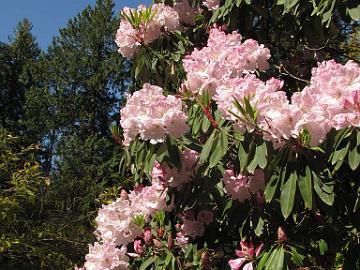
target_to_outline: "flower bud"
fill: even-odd
[[[159,238],[162,238],[164,236],[165,230],[162,228],[158,228],[157,230],[157,234]]]
[[[129,199],[127,191],[125,189],[121,189],[120,196],[122,199],[128,200]]]
[[[287,236],[283,227],[281,226],[279,226],[277,231],[277,235],[278,241],[281,245],[282,244],[287,241]]]
[[[145,242],[145,244],[150,245],[154,244],[153,243],[152,233],[150,228],[145,228],[143,234],[143,238]]]
[[[156,239],[153,239],[154,246],[157,248],[162,248],[163,246],[163,244],[161,243],[162,242]]]
[[[201,265],[203,270],[211,269],[210,266],[210,260],[209,255],[205,250],[201,255]]]
[[[174,240],[171,234],[170,236],[169,234],[168,239],[168,249],[172,249],[174,245]]]

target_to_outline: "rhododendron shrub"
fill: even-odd
[[[164,62],[170,66],[169,82],[149,76],[145,81],[136,76],[134,85],[140,85],[133,94],[128,94],[120,113],[120,132],[112,132],[123,150],[118,170],[124,181],[117,199],[99,208],[95,232],[98,242],[89,246],[89,253],[85,258],[84,269],[311,269],[335,269],[342,266],[356,269],[359,258],[359,205],[360,136],[359,127],[360,105],[360,66],[352,61],[341,63],[331,59],[322,61],[313,67],[308,83],[299,91],[292,90],[272,65],[270,49],[253,39],[242,37],[238,31],[230,31],[226,25],[209,25],[201,30],[196,25],[197,17],[215,16],[217,9],[223,10],[222,1],[175,1],[172,5],[156,4],[149,8],[141,6],[135,11],[125,8],[117,35],[117,41],[120,53],[129,58],[134,58],[134,70],[151,73],[157,68],[144,65],[137,57],[142,54],[141,50],[152,50],[155,66],[164,54],[171,57]],[[170,33],[181,29],[177,46],[173,47],[173,38]],[[158,39],[169,46],[168,51],[156,44]],[[174,56],[174,48],[180,52],[180,58]]]

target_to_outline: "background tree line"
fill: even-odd
[[[94,7],[86,7],[83,12],[70,20],[65,28],[61,29],[45,52],[40,49],[35,37],[31,33],[32,27],[31,22],[25,19],[18,24],[9,42],[0,44],[0,216],[0,269],[70,269],[87,250],[87,245],[93,238],[92,219],[102,201],[99,194],[104,192],[110,196],[118,191],[106,188],[118,184],[119,178],[117,173],[119,148],[111,137],[109,126],[117,120],[121,96],[128,78],[129,64],[118,55],[114,39],[119,20],[114,10],[114,3],[110,0],[98,0]]]
[[[112,0],[97,0],[95,7],[86,7],[83,12],[70,20],[65,28],[61,29],[46,51],[41,50],[31,32],[31,22],[25,19],[18,24],[11,40],[0,45],[0,269],[72,269],[74,263],[80,263],[87,250],[87,244],[94,241],[92,222],[98,207],[109,199],[117,195],[122,184],[118,173],[121,150],[112,137],[109,126],[118,121],[118,113],[123,92],[132,85],[140,86],[145,81],[149,80],[164,85],[167,91],[171,92],[182,73],[172,73],[161,64],[171,59],[174,66],[181,64],[181,55],[186,52],[178,50],[181,42],[185,44],[186,49],[206,42],[206,29],[214,22],[226,23],[231,30],[239,29],[243,37],[256,39],[272,50],[273,60],[279,67],[271,71],[285,80],[289,89],[296,91],[304,86],[311,75],[310,71],[315,62],[329,57],[342,61],[352,59],[359,62],[359,23],[345,19],[343,2],[332,6],[330,1],[318,1],[318,13],[314,13],[313,6],[302,1],[286,1],[283,6],[274,1],[228,1],[214,14],[203,13],[198,19],[204,23],[193,33],[190,43],[176,40],[175,46],[167,44],[170,49],[166,59],[159,59],[150,55],[134,61],[145,61],[141,66],[143,70],[131,70],[131,63],[124,60],[118,52],[114,40],[119,19]],[[350,8],[357,5],[355,1],[345,1]],[[133,83],[130,79],[131,73],[137,78]]]

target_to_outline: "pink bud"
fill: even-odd
[[[145,228],[143,234],[143,238],[145,242],[145,244],[150,245],[152,245],[153,242],[152,233],[150,228]]]
[[[277,231],[277,235],[278,241],[281,245],[282,244],[287,241],[287,237],[284,229],[282,226],[279,226]]]
[[[140,255],[144,255],[144,251],[143,246],[141,240],[135,240],[134,243],[134,249],[136,253]]]
[[[174,245],[174,241],[172,235],[169,235],[168,238],[168,248],[171,249],[172,249]]]

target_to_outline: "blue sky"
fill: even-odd
[[[68,20],[84,9],[88,5],[93,5],[97,0],[0,0],[0,42],[8,42],[8,36],[12,35],[16,24],[25,17],[31,21],[33,25],[33,29],[32,33],[36,36],[38,42],[41,48],[46,49],[49,44],[51,43],[52,37],[58,34],[58,29],[66,26]],[[153,1],[150,0],[113,0],[116,5],[116,12],[124,6],[136,7],[137,5],[142,3],[147,5]]]

